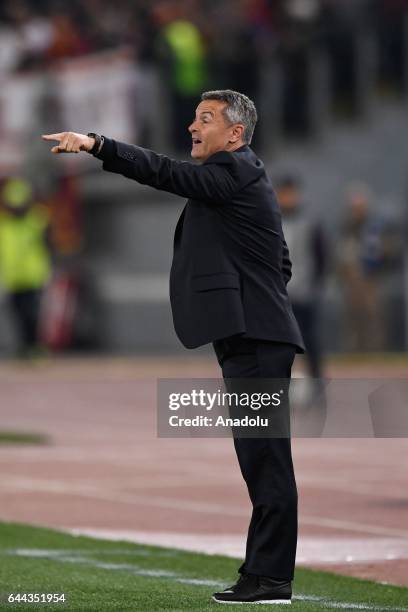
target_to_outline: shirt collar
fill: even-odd
[[[246,144],[243,145],[239,148],[231,152],[234,152],[232,153],[248,151],[249,150],[249,146]]]

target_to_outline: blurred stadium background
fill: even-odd
[[[241,550],[248,512],[230,440],[157,440],[155,428],[155,379],[160,376],[218,376],[218,370],[208,347],[186,354],[174,334],[168,298],[168,281],[173,231],[184,201],[101,171],[100,162],[87,155],[53,157],[39,135],[66,130],[101,133],[189,160],[188,126],[201,90],[229,87],[253,97],[261,115],[253,147],[265,161],[278,190],[294,266],[292,297],[310,348],[310,373],[344,377],[406,377],[408,293],[407,251],[408,71],[408,0],[117,0],[113,3],[97,0],[2,0],[0,8],[0,367],[2,446],[0,450],[2,520],[14,520],[145,541],[233,553]],[[301,498],[301,561],[319,567],[326,561],[340,571],[407,585],[406,476],[402,459],[407,441],[296,440],[294,444]],[[41,297],[36,342],[24,346],[24,306],[14,296],[22,288]],[[13,221],[31,213],[36,233],[35,263],[43,271],[31,280],[32,251],[13,239]],[[22,432],[44,435],[49,444],[34,446],[40,440],[18,437]]]
[[[87,156],[54,159],[38,135],[63,130],[94,131],[189,159],[189,135],[186,129],[202,89],[233,87],[253,97],[259,108],[260,120],[253,146],[266,161],[273,180],[296,175],[307,217],[325,232],[326,248],[318,257],[325,260],[325,275],[320,279],[319,298],[322,302],[323,345],[327,351],[404,351],[407,343],[406,322],[407,305],[404,242],[407,223],[406,159],[407,155],[408,3],[404,0],[312,0],[134,1],[120,0],[113,5],[96,0],[65,3],[55,0],[3,2],[0,8],[0,176],[3,183],[16,174],[30,180],[35,200],[48,209],[55,279],[42,308],[42,320],[52,318],[69,327],[59,334],[46,329],[44,340],[54,349],[111,352],[180,351],[172,328],[168,297],[168,274],[172,245],[172,232],[183,203],[177,198],[101,172],[99,162]],[[12,355],[17,341],[5,297],[0,305],[0,355]],[[368,210],[353,220],[353,188],[367,201]],[[358,337],[355,326],[365,328]]]

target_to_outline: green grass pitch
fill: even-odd
[[[90,538],[72,536],[52,530],[11,523],[0,523],[0,610],[35,610],[104,612],[121,611],[173,611],[182,612],[190,610],[215,612],[221,606],[210,599],[212,591],[231,585],[236,579],[237,560],[229,558],[184,552],[179,550],[137,545],[123,542],[112,542]],[[291,610],[324,611],[333,609],[408,612],[408,589],[337,576],[333,574],[299,569],[296,576]],[[9,593],[65,593],[66,604],[7,603]],[[288,606],[263,605],[261,609],[288,610]]]

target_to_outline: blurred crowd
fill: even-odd
[[[350,51],[344,43],[354,32],[372,28],[377,32],[382,47],[382,62],[395,72],[398,68],[393,60],[398,60],[404,17],[408,9],[408,0],[221,0],[120,0],[110,3],[99,0],[3,0],[0,5],[0,73],[42,67],[59,59],[76,57],[123,45],[129,46],[139,61],[156,61],[160,56],[160,38],[164,37],[172,47],[171,35],[167,30],[169,24],[179,22],[190,23],[194,30],[178,39],[178,48],[172,51],[182,54],[196,35],[202,52],[214,81],[228,74],[232,87],[244,89],[250,94],[257,71],[263,61],[275,53],[290,53],[313,42],[327,44],[333,53],[339,52],[344,56]]]
[[[181,152],[186,143],[185,125],[199,93],[206,89],[229,88],[244,92],[258,102],[265,68],[277,59],[283,64],[284,129],[289,133],[304,134],[310,133],[308,99],[308,81],[310,54],[323,49],[330,65],[331,91],[342,106],[355,111],[360,104],[356,98],[360,90],[358,68],[361,52],[361,41],[367,32],[374,38],[378,54],[378,72],[384,81],[402,88],[406,86],[406,19],[408,0],[156,0],[117,0],[114,4],[98,0],[4,0],[0,5],[0,75],[47,68],[64,59],[82,57],[96,52],[123,47],[139,65],[154,65],[161,69],[162,81],[167,84],[171,106],[174,110],[173,132]]]
[[[358,180],[346,186],[340,226],[329,234],[318,218],[313,217],[304,199],[302,183],[299,177],[288,175],[278,179],[276,185],[277,196],[281,208],[284,233],[288,245],[292,263],[292,277],[288,289],[295,315],[301,328],[307,350],[306,356],[311,377],[320,379],[324,374],[322,363],[322,353],[325,313],[325,295],[328,282],[334,283],[340,293],[341,314],[336,323],[340,331],[341,347],[346,351],[362,353],[387,350],[394,344],[392,330],[397,328],[402,339],[404,334],[403,298],[401,294],[404,276],[404,227],[384,209],[379,210],[375,205],[375,196],[369,185]],[[399,317],[395,308],[395,297],[400,294]]]

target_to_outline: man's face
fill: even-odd
[[[228,124],[222,112],[225,106],[224,102],[217,100],[205,100],[200,103],[196,110],[196,116],[193,122],[188,129],[192,136],[192,145],[191,156],[195,159],[203,161],[216,152],[226,150],[233,150],[243,144],[241,140],[243,127],[232,124]]]

